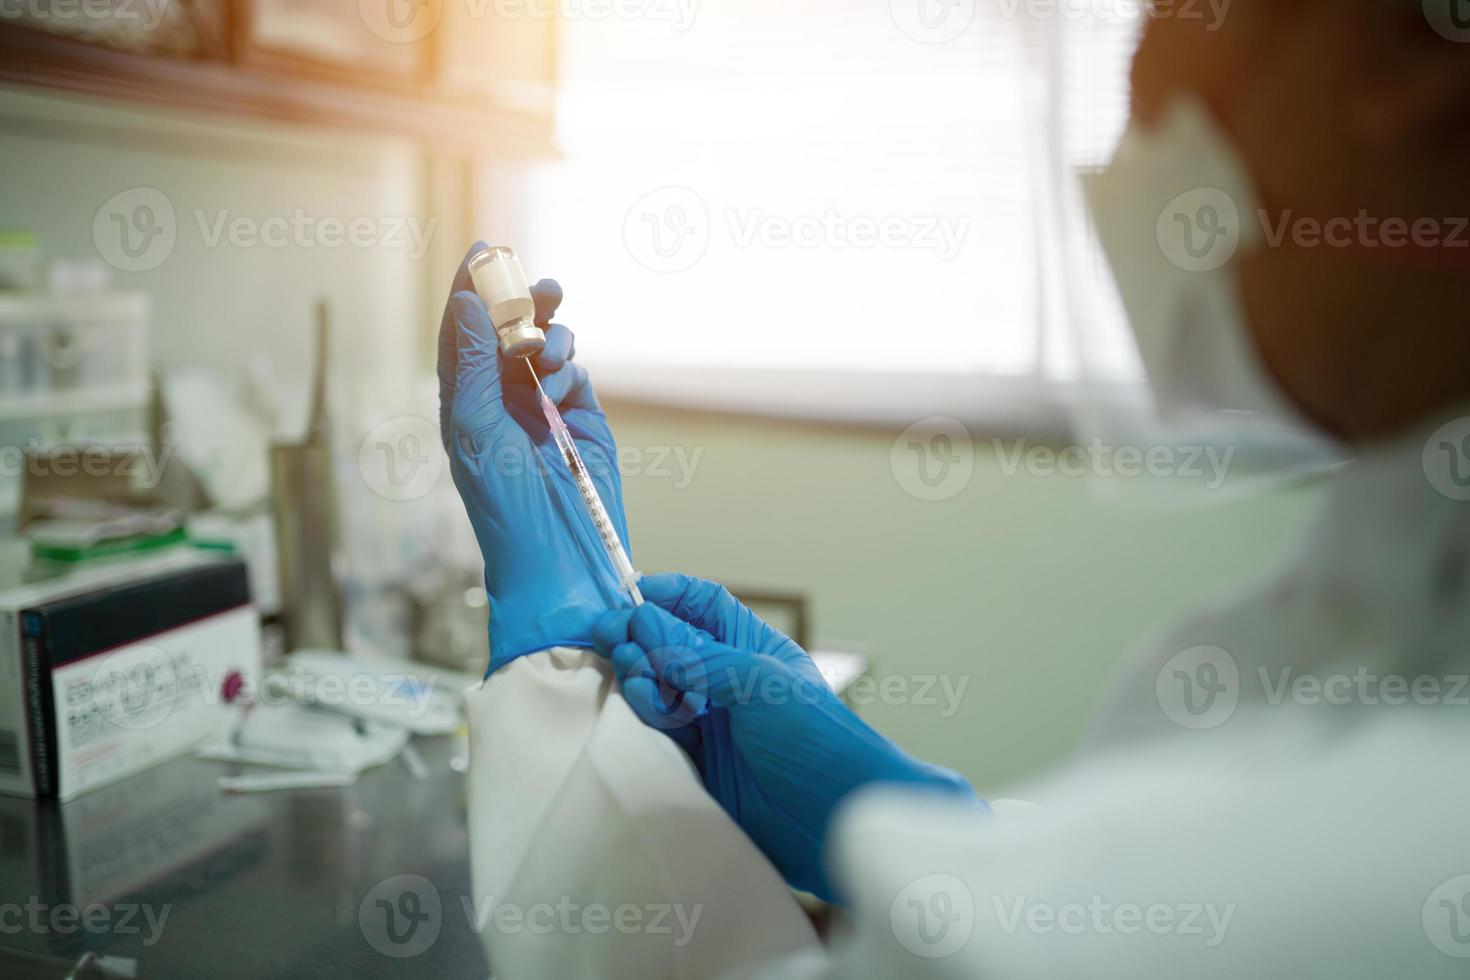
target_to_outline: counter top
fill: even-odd
[[[0,974],[12,978],[24,967],[6,967],[6,954],[74,961],[87,952],[135,960],[138,980],[427,977],[484,980],[490,974],[473,923],[464,778],[450,763],[464,745],[453,738],[419,738],[415,744],[429,772],[418,780],[398,761],[365,773],[349,788],[238,795],[218,791],[218,776],[263,769],[181,758],[64,804],[0,797]]]

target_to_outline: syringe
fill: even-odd
[[[536,312],[535,300],[519,260],[512,249],[501,246],[481,250],[469,258],[467,266],[476,291],[485,303],[498,336],[501,349],[507,358],[524,358],[536,386],[539,402],[555,442],[570,472],[588,515],[609,558],[619,581],[636,605],[643,605],[643,598],[636,584],[638,577],[564,421],[554,403],[548,398],[532,365],[532,359],[546,346],[546,334],[535,322]]]
[[[573,438],[558,409],[546,394],[532,365],[531,358],[527,357],[525,362],[536,385],[539,402],[555,442],[572,477],[589,517],[608,556],[618,579],[631,598],[634,606],[641,606],[644,600],[637,585],[638,576],[580,455]]]

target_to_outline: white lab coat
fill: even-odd
[[[968,808],[891,790],[864,792],[842,808],[830,847],[838,878],[854,904],[855,934],[828,953],[809,946],[759,962],[766,934],[752,926],[748,961],[725,975],[783,980],[921,977],[1047,978],[1306,978],[1463,977],[1470,974],[1470,789],[1465,766],[1470,725],[1470,508],[1436,492],[1424,475],[1421,434],[1358,460],[1339,476],[1299,553],[1263,584],[1198,615],[1153,643],[1118,685],[1089,742],[1073,763],[1022,793],[1039,807],[983,819]],[[605,959],[593,972],[615,975],[619,964]]]
[[[685,753],[662,733],[644,726],[621,698],[606,662],[590,651],[556,649],[511,662],[466,696],[471,736],[468,781],[475,919],[497,980],[599,977],[678,980],[711,976],[749,961],[818,947],[816,936],[799,904],[772,866],[706,792]]]

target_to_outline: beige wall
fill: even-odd
[[[862,714],[917,755],[958,769],[989,790],[1059,761],[1075,746],[1114,671],[1147,632],[1275,560],[1293,538],[1311,504],[1311,493],[1300,489],[1243,503],[1146,515],[1105,506],[1082,479],[1005,474],[988,438],[977,438],[975,475],[965,490],[950,501],[925,502],[907,494],[892,475],[890,452],[896,433],[678,413],[614,404],[609,410],[620,444],[650,464],[663,446],[702,453],[691,482],[681,489],[676,469],[626,477],[627,507],[637,563],[642,571],[686,571],[737,585],[799,590],[811,596],[815,638],[863,642],[882,676],[948,675],[953,686],[969,680],[955,715],[941,719],[942,706],[871,704]]]
[[[153,299],[153,356],[162,368],[211,366],[233,380],[251,354],[265,354],[289,387],[303,386],[310,368],[313,307],[318,297],[330,301],[337,327],[332,351],[344,399],[406,404],[413,376],[404,366],[423,367],[427,279],[436,252],[421,257],[383,220],[371,246],[298,244],[294,230],[285,246],[237,244],[214,234],[221,216],[260,224],[301,213],[308,219],[413,218],[426,228],[426,164],[421,152],[406,143],[358,139],[319,131],[120,107],[116,104],[38,95],[27,88],[0,88],[0,151],[7,177],[0,185],[0,224],[38,231],[47,257],[98,258],[93,219],[114,195],[135,188],[155,188],[171,203],[177,238],[172,251],[157,268],[136,272],[111,270],[115,289],[146,291]],[[460,247],[436,235],[433,247]],[[446,285],[459,256],[455,253],[443,278]]]
[[[365,434],[387,420],[414,414],[438,427],[433,385],[427,384],[443,297],[465,248],[463,188],[444,176],[453,163],[436,160],[408,141],[371,139],[309,127],[275,126],[227,116],[197,116],[85,99],[62,98],[19,87],[0,87],[0,155],[7,177],[0,184],[0,225],[37,231],[47,257],[107,258],[94,237],[94,222],[116,194],[143,187],[161,192],[172,210],[176,241],[154,269],[111,272],[113,289],[144,292],[152,299],[151,362],[162,371],[201,367],[213,370],[226,393],[240,390],[253,356],[273,368],[289,415],[303,420],[314,354],[314,306],[321,298],[332,310],[330,396],[341,455],[339,466],[345,561],[354,577],[374,581],[391,574],[404,551],[402,525],[425,507],[394,503],[370,492],[358,473],[357,450]],[[220,223],[241,220],[274,236],[266,222],[295,221],[299,212],[306,232],[288,228],[285,245],[214,234]],[[320,232],[322,221],[348,223],[358,218],[374,222],[373,233],[351,241]],[[425,254],[407,230],[410,220],[429,237]],[[0,482],[0,501],[16,499],[19,481]],[[0,431],[0,438],[29,439],[32,431]]]

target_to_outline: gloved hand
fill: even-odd
[[[626,701],[645,723],[661,729],[682,746],[694,761],[710,793],[771,860],[790,884],[831,901],[834,892],[827,876],[823,850],[835,808],[855,789],[878,782],[906,783],[973,798],[973,791],[961,776],[913,759],[858,718],[830,689],[807,654],[794,642],[761,620],[718,584],[678,575],[644,577],[639,585],[648,603],[636,610],[618,610],[603,617],[594,632],[598,651],[609,657]]]
[[[622,592],[540,410],[532,377],[522,360],[503,357],[485,304],[474,291],[466,263],[485,246],[476,244],[458,270],[441,324],[438,365],[442,437],[450,460],[452,476],[468,512],[485,561],[492,672],[515,658],[555,646],[591,646],[592,630],[599,616],[623,602]],[[547,345],[535,362],[547,396],[558,406],[625,546],[629,544],[614,440],[584,369],[572,363],[574,336],[565,326],[549,323],[562,297],[561,287],[545,279],[533,287],[537,322],[547,333]]]

